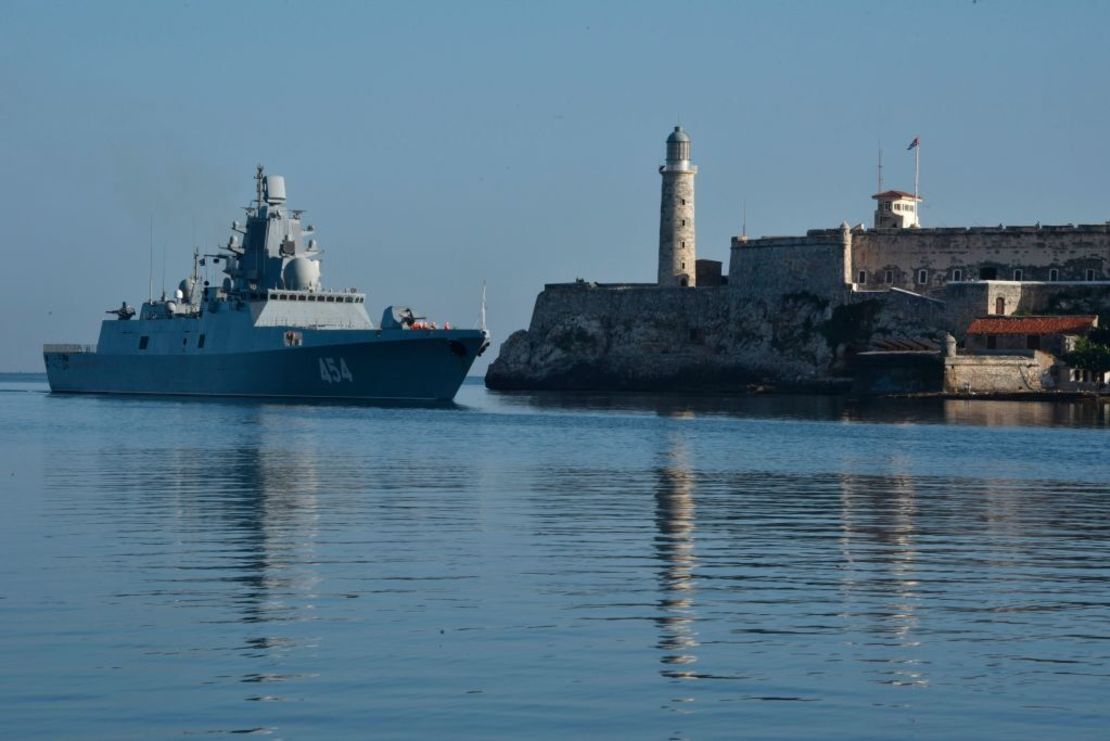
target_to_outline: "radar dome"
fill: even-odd
[[[189,277],[181,281],[176,292],[175,293],[179,299],[183,299],[187,302],[191,302],[196,284],[195,278]]]
[[[265,177],[265,198],[268,204],[276,204],[283,203],[286,199],[285,181],[283,176],[272,175]]]
[[[313,290],[317,288],[320,280],[320,267],[319,263],[304,257],[295,257],[287,263],[283,270],[283,280],[287,289],[292,290]]]

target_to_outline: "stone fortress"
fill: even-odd
[[[926,228],[919,223],[920,196],[895,190],[877,193],[874,225],[811,230],[799,237],[732,237],[727,272],[719,261],[696,259],[694,166],[689,135],[677,126],[667,139],[665,164],[659,168],[662,181],[657,283],[649,284],[549,283],[538,297],[529,328],[509,336],[487,374],[486,384],[495,389],[739,390],[759,386],[837,390],[850,384],[855,358],[876,350],[941,351],[946,333],[962,342],[976,317],[1042,314],[1110,314],[1110,224]]]

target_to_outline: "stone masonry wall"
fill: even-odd
[[[1055,382],[1050,373],[1055,359],[1050,355],[1040,351],[1031,351],[1027,354],[993,355],[958,355],[944,359],[944,390],[949,393],[1001,394],[1038,392],[1055,388]]]
[[[734,238],[730,249],[729,285],[751,298],[770,298],[791,292],[806,291],[828,298],[841,295],[845,289],[844,245],[840,231],[813,232],[805,237],[764,238],[750,241]]]
[[[854,232],[851,259],[852,281],[859,283],[859,273],[863,270],[865,279],[861,285],[867,289],[894,286],[919,292],[937,291],[955,278],[955,271],[959,271],[961,280],[979,280],[981,268],[994,269],[996,280],[1014,280],[1014,270],[1021,270],[1021,280],[1049,282],[1053,277],[1050,270],[1056,269],[1055,279],[1061,281],[1086,281],[1088,270],[1094,270],[1094,280],[1110,280],[1110,226],[1104,224],[1071,226],[1038,226],[863,230]],[[926,271],[926,283],[918,282],[920,269]],[[893,282],[886,282],[887,271],[892,272]]]

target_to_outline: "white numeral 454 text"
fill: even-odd
[[[319,371],[321,379],[325,382],[330,383],[339,383],[343,381],[352,382],[353,376],[347,365],[342,357],[339,358],[337,363],[335,358],[319,358]]]

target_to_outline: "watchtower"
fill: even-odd
[[[874,219],[875,229],[904,228],[920,228],[918,205],[923,199],[911,193],[895,190],[888,190],[876,194],[871,197],[877,201]]]
[[[661,209],[660,216],[658,282],[659,286],[692,287],[696,286],[696,269],[694,183],[697,167],[690,162],[691,139],[680,126],[676,126],[666,141],[666,163],[658,169],[662,177]]]

